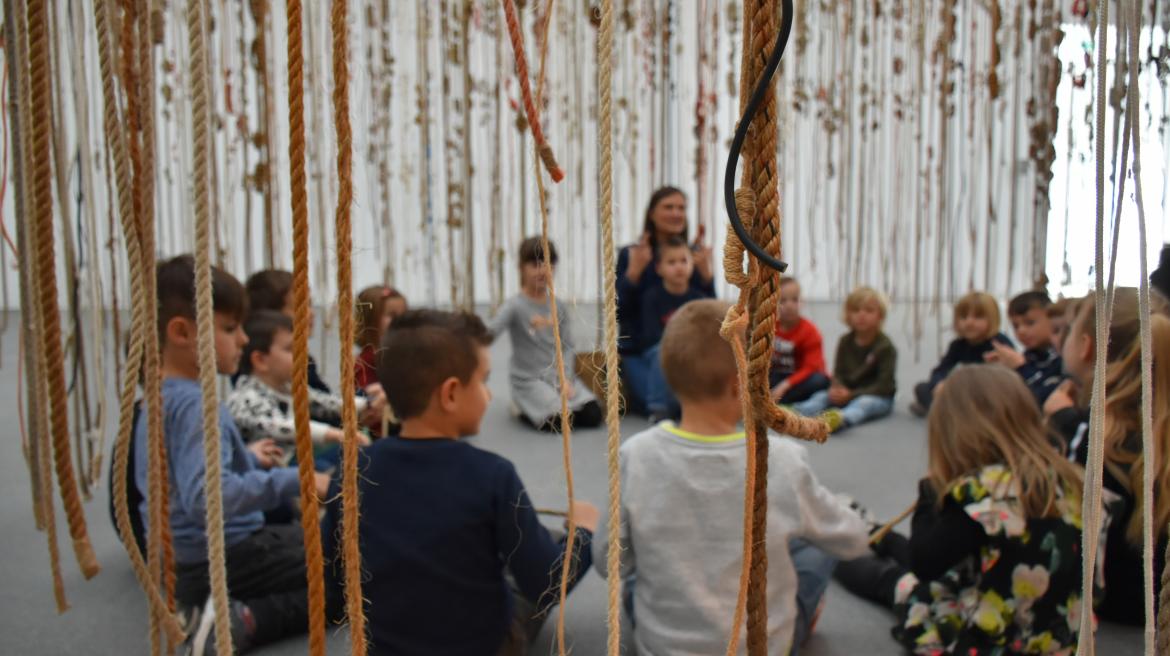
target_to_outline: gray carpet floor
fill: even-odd
[[[103,571],[93,580],[84,582],[75,565],[58,506],[58,525],[70,611],[60,616],[55,612],[45,536],[34,529],[28,479],[20,449],[16,393],[17,340],[13,329],[0,340],[0,355],[8,375],[0,377],[0,421],[10,426],[0,448],[0,602],[0,654],[147,654],[145,601],[107,519],[104,479],[86,509],[91,538]],[[926,464],[925,424],[906,413],[907,394],[899,394],[896,412],[890,418],[836,435],[825,445],[810,446],[811,461],[822,484],[860,499],[879,517],[894,516],[916,497],[916,483]],[[565,495],[560,440],[525,429],[508,416],[507,363],[509,348],[506,338],[493,347],[494,373],[491,385],[496,398],[483,422],[483,435],[474,439],[477,446],[504,454],[515,463],[537,507],[563,507]],[[813,656],[856,654],[882,655],[903,653],[888,635],[893,615],[851,595],[834,583],[827,592],[827,606],[814,634],[801,653]],[[574,653],[591,656],[605,653],[605,582],[590,573],[569,598],[566,611],[567,636]],[[887,323],[887,331],[902,350],[898,378],[904,391],[925,374],[938,350],[936,331],[914,338],[912,308],[897,307]],[[572,460],[578,496],[604,507],[606,499],[605,430],[576,431]],[[1096,639],[1102,655],[1141,654],[1141,630],[1103,623]],[[815,304],[807,310],[824,332],[829,356],[842,329],[836,305]],[[304,654],[307,646],[304,638],[290,639],[255,652],[267,656]],[[595,328],[593,307],[580,307],[575,322],[577,334],[592,340]],[[555,654],[550,621],[531,654]],[[344,628],[331,632],[329,653],[348,653]],[[623,436],[628,437],[648,426],[643,419],[628,417],[623,422]],[[336,367],[335,355],[326,366]]]

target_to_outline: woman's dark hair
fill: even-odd
[[[244,324],[244,330],[248,337],[248,342],[245,346],[240,358],[239,371],[240,375],[250,375],[252,370],[252,354],[257,352],[267,354],[271,350],[276,334],[281,331],[293,332],[293,323],[291,318],[279,311],[273,310],[259,310],[250,313]]]
[[[646,211],[643,229],[643,233],[649,233],[652,247],[656,247],[656,230],[653,223],[652,218],[653,211],[659,203],[669,197],[676,195],[681,195],[685,200],[686,194],[680,189],[673,186],[663,186],[654,191],[650,198]],[[684,229],[680,236],[684,241],[688,240],[687,228]]]

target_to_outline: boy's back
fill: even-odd
[[[637,645],[641,654],[715,654],[726,648],[742,563],[742,515],[746,450],[742,433],[716,437],[689,434],[666,422],[634,436],[622,445],[623,573],[637,572],[634,601]],[[769,449],[768,592],[770,651],[781,654],[792,639],[796,605],[796,576],[789,553],[789,539],[802,538],[839,557],[855,557],[867,550],[863,520],[818,483],[808,465],[805,449],[791,440],[772,436]]]

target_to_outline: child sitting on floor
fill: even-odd
[[[1000,311],[996,299],[985,292],[971,292],[961,298],[954,308],[954,331],[958,336],[950,344],[938,365],[932,370],[929,380],[917,384],[914,389],[915,400],[911,403],[910,410],[914,414],[923,418],[929,410],[935,388],[959,365],[984,363],[985,354],[993,351],[995,341],[1011,349],[1012,343],[1000,330]]]
[[[1039,291],[1029,291],[1016,296],[1009,302],[1008,313],[1016,338],[1025,350],[1021,353],[998,342],[992,342],[993,350],[983,355],[986,361],[1002,364],[1020,374],[1041,407],[1063,379],[1063,369],[1060,356],[1053,344],[1053,331],[1047,310],[1052,304],[1046,293]]]
[[[230,611],[233,645],[237,652],[306,630],[308,616],[304,549],[300,524],[265,526],[264,513],[298,497],[299,487],[296,469],[275,467],[276,456],[271,440],[262,440],[246,446],[225,405],[219,411],[227,581],[232,598]],[[195,272],[191,256],[180,256],[157,265],[158,324],[161,340],[163,427],[168,470],[170,521],[175,553],[175,595],[180,606],[190,611],[188,625],[191,629],[185,652],[201,655],[214,651],[214,615],[210,593],[204,501],[203,399],[200,385],[195,314]],[[217,374],[235,374],[246,338],[239,324],[246,305],[243,286],[234,278],[216,267],[212,271]],[[147,413],[141,413],[134,432],[136,483],[139,490],[148,490]],[[317,493],[323,495],[328,484],[328,476],[317,474]],[[144,526],[149,526],[148,501],[139,506]]]
[[[639,356],[626,356],[624,360],[628,381],[639,388],[632,393],[644,402],[651,422],[678,415],[678,404],[665,380],[661,367],[658,347],[667,323],[678,309],[690,301],[709,297],[708,293],[690,285],[694,269],[694,253],[683,238],[676,236],[661,240],[657,247],[655,269],[662,283],[646,289],[640,300],[639,307],[641,333],[635,337]]]
[[[728,304],[713,300],[700,300],[682,307],[667,327],[661,346],[664,373],[683,409],[679,425],[667,421],[630,438],[621,447],[621,572],[606,572],[607,541],[595,540],[593,562],[603,576],[622,576],[626,608],[634,622],[634,639],[639,653],[704,656],[723,652],[732,629],[731,610],[736,604],[742,558],[741,534],[745,463],[744,432],[737,427],[743,416],[734,354],[719,332]],[[770,435],[767,532],[769,653],[788,654],[810,634],[837,558],[853,558],[867,552],[866,524],[846,503],[819,484],[808,463],[806,450],[792,439]]]
[[[545,267],[541,237],[530,237],[522,242],[519,249],[521,293],[507,301],[487,326],[494,340],[506,331],[511,341],[510,377],[512,402],[524,422],[540,430],[559,431],[561,419],[561,388],[555,362],[555,344],[548,302],[549,282],[554,275],[558,258],[555,245],[549,241],[549,256],[553,269]],[[579,381],[573,372],[574,348],[566,305],[557,300],[563,358],[566,365],[566,393],[573,426],[591,428],[601,425],[603,418],[602,410],[588,387]]]
[[[897,350],[881,329],[888,311],[885,297],[871,287],[856,288],[847,298],[844,307],[844,319],[850,331],[840,338],[834,361],[834,373],[830,389],[814,393],[808,400],[791,406],[794,411],[805,416],[821,415],[833,432],[888,415],[892,409],[896,386],[895,378]]]
[[[366,288],[359,292],[355,301],[355,335],[357,354],[354,365],[355,383],[358,389],[369,395],[382,392],[377,376],[377,354],[382,335],[395,319],[407,311],[407,301],[399,291],[389,286],[380,285]]]
[[[923,655],[1070,654],[1077,644],[1082,590],[1080,469],[1062,457],[1049,441],[1032,395],[1017,375],[999,366],[975,365],[956,370],[937,395],[928,420],[929,466],[927,477],[920,481],[910,540],[894,532],[873,547],[876,554],[840,564],[835,575],[852,592],[893,609],[898,617],[893,636],[910,652]]]
[[[776,324],[774,350],[769,374],[773,399],[779,403],[790,404],[806,400],[815,393],[826,389],[830,386],[823,353],[821,334],[813,323],[801,315],[801,287],[794,277],[782,276],[780,280],[778,315]]]
[[[402,427],[400,436],[388,436],[359,453],[359,491],[362,510],[358,528],[364,578],[362,588],[373,654],[523,654],[558,595],[548,593],[559,587],[566,542],[554,539],[541,523],[511,461],[462,440],[477,433],[492,396],[486,384],[491,367],[488,330],[476,315],[416,309],[397,318],[384,335],[378,375]],[[340,502],[328,505],[322,532],[326,561],[327,604],[335,617],[342,611],[344,576],[339,556]],[[571,586],[588,570],[591,562],[590,541],[599,513],[591,504],[580,502],[570,508],[576,522]]]
[[[1111,506],[1113,516],[1109,524],[1104,561],[1105,592],[1096,609],[1102,618],[1128,624],[1144,623],[1144,592],[1142,533],[1142,486],[1143,466],[1141,424],[1141,383],[1140,310],[1136,289],[1120,287],[1114,291],[1113,312],[1107,351],[1103,486],[1120,497],[1120,503]],[[1091,295],[1080,302],[1062,351],[1066,370],[1080,384],[1081,409],[1063,388],[1055,391],[1046,407],[1054,427],[1067,440],[1069,455],[1084,466],[1089,458],[1089,414],[1087,409],[1093,386],[1099,300]],[[1170,319],[1155,311],[1149,316],[1152,335],[1152,425],[1155,444],[1153,525],[1155,529],[1154,568],[1157,573],[1163,572],[1170,520],[1170,410]],[[1155,600],[1159,599],[1160,577],[1154,574]]]
[[[252,311],[243,327],[249,341],[243,350],[236,387],[227,398],[227,405],[246,443],[268,438],[276,441],[284,450],[281,460],[286,465],[295,454],[295,429],[291,393],[293,366],[293,323],[285,314],[268,310]],[[342,397],[309,388],[310,415],[328,419],[334,423],[310,420],[310,434],[314,443],[314,455],[322,460],[322,464],[337,464],[337,447],[343,440],[344,432],[335,426],[340,420]],[[357,398],[358,412],[365,409],[366,399]],[[359,438],[367,445],[369,438],[359,432]]]

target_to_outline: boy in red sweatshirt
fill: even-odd
[[[775,341],[770,373],[773,399],[778,403],[791,404],[806,400],[816,392],[827,389],[830,385],[823,353],[821,334],[814,324],[800,315],[801,305],[801,287],[794,277],[782,276],[780,284],[780,297],[778,307],[778,318],[775,329]]]

